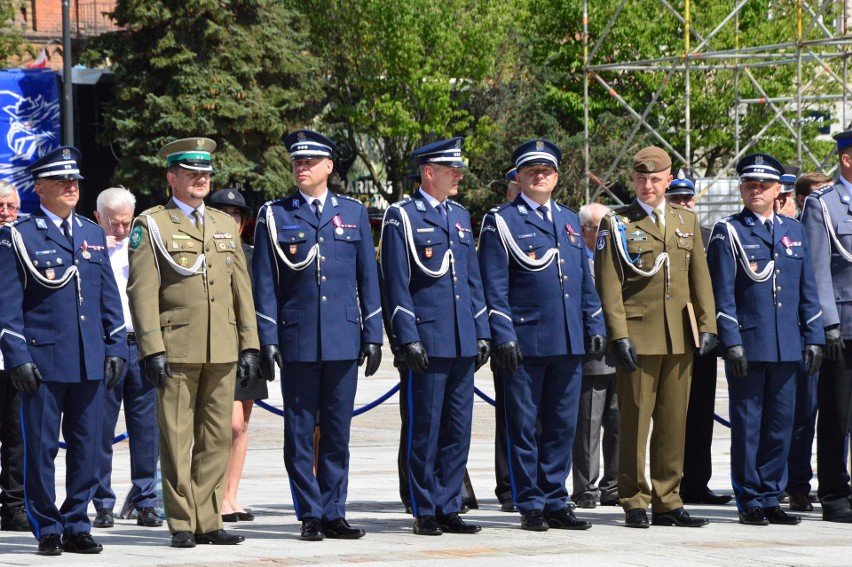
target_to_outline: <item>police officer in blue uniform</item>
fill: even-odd
[[[366,377],[377,371],[381,358],[382,328],[381,301],[373,242],[366,208],[357,200],[328,192],[327,180],[333,169],[334,142],[319,133],[299,129],[286,137],[298,189],[293,195],[266,204],[260,211],[256,228],[253,267],[254,294],[261,345],[261,373],[272,380],[276,363],[281,369],[285,416],[284,457],[303,540],[320,540],[325,537],[355,539],[366,533],[349,525],[345,517],[348,478],[350,426],[360,364],[367,360]],[[316,477],[313,473],[314,452],[313,439],[317,422],[321,430]]]
[[[834,135],[838,147],[840,176],[834,186],[816,191],[807,198],[803,207],[802,220],[807,233],[814,270],[817,275],[817,288],[825,326],[826,359],[817,388],[817,398],[819,417],[817,424],[817,458],[818,496],[821,503],[823,520],[852,524],[852,509],[850,505],[849,462],[845,448],[852,408],[852,291],[852,130]]]
[[[466,523],[460,518],[461,490],[470,442],[474,381],[474,370],[486,362],[490,352],[490,335],[469,213],[449,197],[456,194],[465,164],[462,158],[463,138],[457,137],[423,146],[411,154],[419,163],[421,186],[411,197],[393,204],[386,212],[383,223],[380,255],[385,303],[390,310],[391,339],[400,354],[402,365],[408,370],[409,438],[407,465],[415,535],[440,535],[445,531],[456,533],[477,533],[481,526]]]
[[[561,150],[549,140],[536,139],[523,143],[512,153],[522,193],[513,201],[491,210],[484,219],[481,232],[479,259],[495,350],[494,357],[503,370],[511,481],[514,503],[522,516],[521,527],[526,530],[543,531],[551,528],[581,530],[591,528],[591,523],[577,519],[568,507],[566,481],[570,468],[581,386],[583,354],[603,354],[606,342],[602,309],[587,260],[579,217],[575,212],[550,199],[557,180]]]
[[[0,307],[0,344],[13,383],[22,393],[22,426],[25,449],[25,497],[27,513],[33,526],[40,554],[57,555],[65,551],[77,553],[99,553],[103,547],[91,537],[87,509],[98,483],[98,449],[102,432],[105,387],[110,388],[118,382],[128,355],[121,299],[110,265],[104,232],[97,224],[74,213],[79,197],[79,151],[72,147],[60,147],[29,166],[41,204],[31,216],[0,228],[0,288],[5,292]],[[55,505],[55,466],[60,428],[66,444],[66,498],[60,509]]]
[[[757,153],[743,157],[737,165],[744,210],[717,223],[709,243],[708,258],[717,310],[720,345],[725,358],[730,400],[732,481],[741,523],[751,525],[781,524],[792,525],[799,523],[800,518],[786,514],[779,505],[779,496],[786,483],[786,466],[794,418],[797,370],[802,359],[810,374],[817,372],[821,363],[824,338],[822,315],[817,297],[813,268],[808,257],[808,241],[803,227],[796,219],[773,213],[774,202],[780,190],[781,164],[770,155]]]

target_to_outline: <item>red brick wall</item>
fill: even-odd
[[[116,0],[71,0],[70,10],[72,37],[79,35],[95,35],[115,28],[111,21],[102,13],[111,11],[114,7]],[[24,13],[20,16],[22,21],[25,20],[25,28],[29,35],[40,36],[61,37],[62,31],[62,0],[24,0]]]

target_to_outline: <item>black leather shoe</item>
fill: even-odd
[[[506,501],[500,503],[500,512],[512,513],[517,512],[517,510],[512,501]]]
[[[652,517],[652,525],[662,525],[684,527],[701,527],[709,523],[708,518],[698,517],[693,517],[682,507],[669,512],[661,513],[654,513]]]
[[[300,539],[306,541],[321,541],[325,537],[322,530],[322,524],[318,518],[309,518],[311,517],[303,519],[301,526],[301,532]]]
[[[222,514],[222,521],[226,523],[234,523],[239,521],[239,517],[237,513],[235,512],[236,513]]]
[[[476,533],[481,531],[481,526],[474,524],[470,524],[461,519],[458,513],[453,513],[445,516],[439,516],[436,518],[441,530],[446,533],[471,534]]]
[[[846,497],[836,497],[830,496],[821,498],[822,512],[822,520],[841,523],[852,523],[852,506]]]
[[[332,539],[358,539],[364,536],[366,532],[363,530],[351,527],[345,518],[339,518],[330,522],[322,522],[322,530],[325,536]]]
[[[545,518],[542,510],[534,509],[523,514],[521,518],[521,529],[529,531],[547,531],[549,528],[548,522]]]
[[[764,508],[763,511],[765,516],[771,524],[788,525],[795,525],[800,523],[802,519],[798,516],[792,515],[785,513],[779,505],[774,507]]]
[[[593,493],[585,492],[580,494],[574,502],[577,508],[586,509],[595,509],[597,504],[596,497]]]
[[[601,498],[600,503],[601,506],[617,506],[621,505],[617,497],[615,498],[607,499]]]
[[[171,542],[171,547],[180,548],[194,548],[196,545],[195,537],[191,532],[187,531],[180,531],[173,534]]]
[[[242,542],[246,539],[242,536],[230,534],[224,530],[220,529],[202,534],[195,534],[195,543],[200,544],[227,545],[235,545]]]
[[[555,529],[578,530],[587,530],[593,526],[590,522],[578,519],[567,507],[563,509],[545,514],[547,525],[551,528]]]
[[[51,556],[62,554],[63,550],[62,542],[60,536],[57,534],[50,533],[43,536],[39,539],[38,550],[38,554]]]
[[[24,532],[28,532],[32,531],[24,507],[21,506],[10,509],[6,509],[0,521],[0,530],[5,531]]]
[[[791,511],[804,512],[809,512],[813,511],[813,506],[808,495],[801,493],[791,493],[789,496],[789,508]]]
[[[113,509],[110,508],[106,509],[101,509],[97,511],[97,515],[92,525],[96,528],[110,528],[114,527],[114,520]]]
[[[437,521],[436,516],[426,515],[417,517],[414,522],[414,529],[413,527],[414,534],[418,535],[439,536],[443,534],[443,532]]]
[[[703,492],[697,494],[687,493],[682,493],[681,497],[684,503],[692,504],[725,505],[733,499],[731,495],[718,494],[706,487]]]
[[[253,513],[249,510],[244,510],[246,511],[236,513],[237,517],[239,521],[254,521],[255,517]]]
[[[739,512],[739,523],[747,525],[768,525],[769,521],[766,516],[762,508],[756,506],[752,506],[743,511]]]
[[[64,551],[71,553],[88,554],[95,554],[100,553],[103,549],[102,545],[98,543],[94,540],[89,532],[78,532],[64,539],[63,544]]]
[[[153,507],[146,507],[138,511],[137,524],[138,526],[151,527],[159,527],[164,523]]]
[[[625,526],[632,528],[649,528],[649,524],[646,511],[645,509],[635,508],[626,512]]]

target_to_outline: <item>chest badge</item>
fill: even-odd
[[[424,255],[426,259],[432,258],[433,254],[433,248],[431,247],[426,247],[424,251]]]
[[[56,272],[55,272],[54,268],[48,268],[45,272],[45,277],[49,280],[54,280],[56,276]]]
[[[298,245],[292,244],[289,247],[289,251],[291,255],[295,255],[297,253],[298,249]]]
[[[179,259],[179,263],[181,267],[188,267],[188,259],[184,256],[183,256]]]

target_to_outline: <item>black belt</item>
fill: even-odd
[[[133,342],[133,343],[137,342],[136,336],[135,332],[127,332],[126,334],[128,343],[129,342]]]

